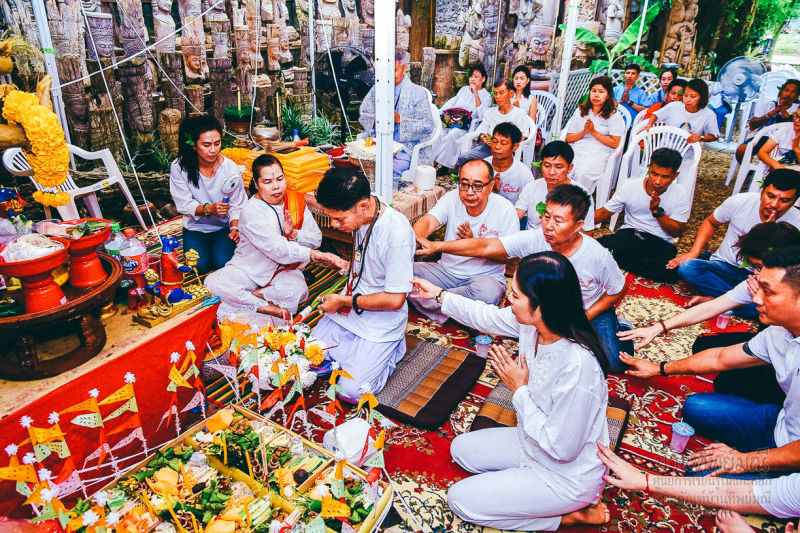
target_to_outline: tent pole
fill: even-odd
[[[554,139],[559,135],[562,127],[564,107],[566,98],[567,86],[571,64],[578,20],[578,16],[580,4],[580,0],[573,0],[567,7],[567,25],[563,49],[558,89],[558,102],[552,135]]]
[[[375,126],[377,151],[376,158],[376,166],[375,191],[382,201],[388,204],[392,202],[393,174],[394,93],[395,42],[396,36],[394,1],[376,0],[374,8],[375,35],[382,37],[374,39],[375,99]]]

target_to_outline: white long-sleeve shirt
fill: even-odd
[[[600,366],[596,359],[586,348],[568,339],[561,339],[551,344],[536,346],[537,331],[533,326],[518,324],[510,307],[502,308],[446,292],[443,297],[442,311],[461,323],[488,333],[519,338],[519,355],[526,357],[529,370],[528,384],[515,390],[512,399],[517,416],[517,425],[522,453],[521,467],[539,470],[550,487],[568,497],[598,499],[604,487],[602,476],[608,472],[597,456],[598,442],[608,446],[609,438],[606,414],[608,402],[608,388]]]
[[[291,241],[281,234],[284,204],[273,206],[254,196],[249,199],[242,210],[238,225],[240,240],[228,265],[234,265],[247,273],[251,280],[259,286],[263,286],[269,281],[280,266],[295,263],[305,263],[309,261],[311,249],[319,247],[322,239],[322,234],[308,207],[305,208],[303,226],[299,229],[295,240]]]
[[[213,177],[205,177],[200,174],[197,188],[189,183],[186,171],[182,169],[177,160],[173,161],[170,172],[170,192],[177,211],[183,215],[183,227],[190,230],[208,233],[229,227],[230,221],[239,219],[242,208],[247,200],[239,168],[233,161],[223,156],[223,160]],[[208,203],[215,203],[223,200],[221,187],[230,176],[238,176],[238,183],[229,200],[229,213],[227,217],[195,215],[198,206]]]

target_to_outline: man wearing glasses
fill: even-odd
[[[427,243],[429,235],[442,225],[446,225],[445,241],[472,238],[498,238],[519,232],[519,224],[514,206],[506,199],[492,192],[494,185],[494,173],[490,164],[485,160],[474,159],[462,164],[458,189],[449,192],[425,215],[418,220],[413,228],[419,243]],[[487,258],[465,257],[443,253],[438,262],[414,262],[414,275],[427,280],[450,292],[494,305],[498,303],[506,291],[505,264]],[[412,295],[409,299],[422,314],[440,324],[449,318],[441,312],[441,303],[438,298],[433,300],[416,299]]]

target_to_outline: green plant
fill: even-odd
[[[331,144],[337,144],[340,142],[341,134],[339,125],[332,122],[324,115],[318,115],[316,119],[311,126],[312,131],[311,136],[314,145]]]
[[[137,171],[142,172],[155,172],[163,174],[169,172],[172,160],[171,154],[164,149],[160,140],[154,132],[149,134],[137,135],[134,139],[135,151],[132,159]]]
[[[595,73],[605,70],[609,76],[614,66],[622,60],[626,63],[634,63],[651,72],[658,73],[658,68],[649,61],[640,56],[624,53],[637,41],[642,15],[639,15],[625,30],[616,44],[609,50],[604,41],[597,35],[588,29],[580,27],[576,28],[576,40],[588,44],[597,50],[605,58],[595,59],[590,66],[590,72]],[[648,31],[650,25],[662,9],[661,3],[655,3],[650,6],[645,14],[644,25],[642,29],[642,36]],[[566,25],[562,24],[558,26],[563,32],[567,29]]]
[[[282,109],[281,118],[282,134],[281,136],[283,141],[291,141],[293,137],[293,131],[297,130],[301,140],[312,136],[312,126],[295,104],[287,99]]]

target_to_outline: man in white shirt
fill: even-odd
[[[752,141],[757,131],[767,126],[782,123],[791,123],[793,114],[798,110],[798,99],[800,95],[800,80],[794,79],[789,79],[780,87],[777,100],[763,102],[758,100],[754,106],[753,117],[748,122],[748,128],[753,132],[737,149],[734,156],[741,165],[748,143]],[[754,148],[752,153],[758,153],[767,139],[762,139]]]
[[[523,188],[534,180],[531,169],[513,156],[522,139],[522,134],[519,128],[511,123],[504,122],[497,125],[493,130],[490,145],[492,155],[485,159],[492,166],[494,177],[494,192],[505,198],[514,206]]]
[[[699,229],[692,248],[687,252],[679,255],[667,263],[667,268],[678,268],[678,275],[702,295],[715,297],[725,293],[742,281],[746,279],[750,272],[748,268],[742,267],[736,244],[738,238],[760,222],[785,221],[800,228],[800,212],[793,205],[800,195],[800,173],[789,169],[780,169],[769,173],[764,179],[761,192],[740,193],[729,197],[704,221]],[[715,253],[710,256],[703,250],[718,228],[727,222],[728,228],[723,240]],[[754,306],[741,306],[735,310],[737,315],[746,318],[752,318],[757,314]]]
[[[675,243],[683,232],[691,211],[691,200],[688,192],[682,185],[675,183],[682,160],[680,153],[675,150],[661,147],[655,150],[652,154],[647,177],[629,180],[619,187],[606,205],[595,212],[595,222],[601,223],[609,220],[613,213],[624,211],[624,223],[618,232],[600,237],[597,242],[609,249],[620,267],[639,276],[666,283],[674,283],[678,281],[676,269],[666,269],[666,263],[677,255]]]
[[[739,476],[750,479],[776,476],[800,468],[800,359],[800,246],[782,248],[767,255],[757,281],[757,291],[753,296],[760,321],[768,327],[746,343],[722,348],[710,349],[682,359],[657,364],[623,355],[622,360],[633,368],[626,373],[635,377],[648,378],[657,376],[707,374],[732,369],[773,365],[778,383],[787,395],[783,405],[761,404],[728,394],[708,393],[693,394],[687,398],[682,411],[683,419],[702,435],[720,441],[692,455],[688,463],[693,472],[706,473],[713,470],[714,475]]]
[[[338,363],[353,379],[340,379],[342,399],[355,403],[365,391],[379,392],[406,351],[405,335],[408,315],[405,297],[412,287],[414,247],[414,233],[406,217],[371,194],[369,182],[360,171],[352,168],[332,168],[325,173],[316,193],[317,201],[335,229],[354,234],[354,248],[348,269],[348,280],[342,292],[321,297],[319,308],[325,315],[314,328],[314,334],[327,349],[326,358]]]
[[[591,237],[580,232],[590,204],[590,198],[584,189],[576,185],[560,185],[547,194],[545,213],[542,217],[542,228],[522,231],[500,238],[483,239],[477,238],[440,242],[417,238],[422,248],[417,254],[427,254],[440,252],[469,257],[482,257],[504,262],[511,257],[521,258],[533,253],[551,250],[562,254],[573,264],[578,276],[587,317],[591,320],[602,340],[613,372],[619,372],[625,368],[619,359],[619,352],[624,349],[633,348],[632,344],[621,345],[617,337],[621,325],[613,307],[623,297],[626,287],[625,278],[610,253]]]
[[[450,241],[475,236],[481,238],[499,238],[519,231],[519,224],[512,204],[502,196],[492,193],[495,178],[490,164],[483,160],[472,160],[461,166],[458,190],[449,191],[434,207],[414,224],[414,231],[417,239],[427,239],[434,230],[442,225],[446,225],[445,241]],[[506,292],[505,267],[503,263],[481,258],[469,258],[444,253],[438,262],[414,262],[414,274],[454,293],[473,299],[496,305]],[[422,314],[439,323],[444,323],[448,317],[441,312],[441,304],[433,300],[415,298],[411,296],[410,301]]]
[[[570,180],[569,175],[573,169],[574,152],[570,144],[560,140],[554,140],[545,145],[540,152],[541,162],[542,179],[536,179],[526,185],[520,194],[515,205],[519,218],[524,224],[524,229],[535,229],[541,227],[541,217],[545,209],[545,200],[547,193],[557,186],[570,184],[581,185],[576,181]],[[583,232],[594,230],[594,206],[592,201],[583,226]]]

